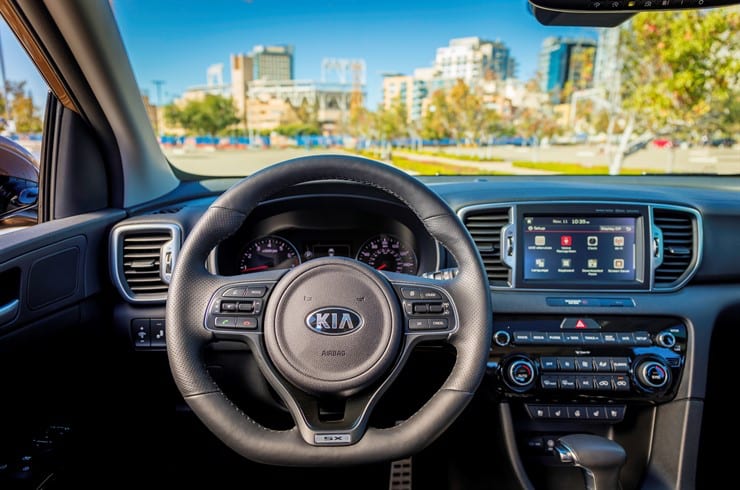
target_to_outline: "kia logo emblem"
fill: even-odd
[[[306,318],[306,324],[308,328],[315,332],[327,335],[342,335],[350,333],[360,329],[364,323],[363,318],[356,312],[350,309],[339,307],[326,307],[311,312]]]

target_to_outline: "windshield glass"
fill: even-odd
[[[170,162],[183,171],[204,176],[242,176],[286,158],[322,152],[359,154],[382,160],[416,175],[485,175],[740,173],[740,12],[737,8],[640,14],[616,29],[545,27],[536,22],[526,2],[506,0],[342,1],[267,0],[165,1],[116,0],[112,2],[151,123]]]

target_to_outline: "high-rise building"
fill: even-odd
[[[293,59],[294,51],[293,46],[287,45],[280,45],[270,46],[258,45],[253,48],[249,55],[251,57],[253,65],[253,80],[294,80],[294,66]]]
[[[244,54],[232,54],[230,58],[231,64],[231,94],[237,113],[240,118],[244,118],[247,108],[246,98],[248,87],[248,83],[253,80],[253,62],[252,58]]]
[[[442,79],[463,79],[468,85],[491,76],[503,80],[514,77],[516,65],[507,46],[499,41],[494,42],[482,40],[477,37],[451,39],[449,46],[438,48],[434,66]]]
[[[556,37],[549,37],[544,40],[540,54],[539,65],[540,86],[542,91],[553,94],[553,98],[560,99],[563,90],[569,85],[574,90],[593,87],[594,66],[596,54],[596,41],[587,38],[577,39],[567,39]]]
[[[619,46],[620,30],[613,28],[604,28],[599,30],[599,35],[596,53],[594,72],[594,85],[598,87],[608,87],[613,84],[618,75],[621,68],[619,60]]]

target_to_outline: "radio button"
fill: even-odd
[[[595,371],[600,372],[611,372],[612,370],[611,362],[610,358],[604,357],[595,357],[594,360]]]
[[[562,345],[564,342],[563,334],[558,332],[559,333],[547,333],[547,342],[548,344],[557,345]]]
[[[618,338],[616,333],[612,332],[606,332],[602,334],[603,343],[606,344],[617,344],[618,342]]]
[[[628,358],[621,357],[617,357],[612,359],[612,367],[614,372],[622,372],[626,373],[629,372],[630,362]]]
[[[583,343],[582,334],[580,333],[564,333],[563,336],[564,343],[567,344],[579,345]]]
[[[559,357],[557,358],[558,366],[560,371],[575,371],[575,363],[573,358]]]
[[[545,333],[543,332],[531,332],[531,340],[533,344],[546,344],[547,342],[547,337]]]
[[[519,345],[530,344],[532,343],[531,333],[527,331],[515,331],[513,335],[514,339],[514,343]]]
[[[632,334],[636,345],[641,346],[647,346],[652,345],[652,342],[649,333],[645,332],[636,332]]]
[[[635,342],[633,336],[631,332],[621,332],[617,334],[617,339],[619,344],[628,345],[634,345]]]
[[[593,363],[593,358],[589,357],[581,357],[576,359],[576,368],[580,371],[590,372],[594,370]]]
[[[557,358],[553,357],[543,357],[539,360],[543,371],[557,371]]]
[[[602,335],[599,333],[582,333],[584,345],[595,345],[602,344]]]

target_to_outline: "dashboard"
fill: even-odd
[[[733,179],[661,177],[578,178],[560,177],[498,177],[494,180],[461,178],[423,178],[457,213],[475,242],[489,278],[494,326],[488,369],[481,391],[498,406],[499,423],[514,434],[507,443],[507,454],[534,478],[547,475],[548,440],[565,433],[586,432],[609,437],[623,445],[631,455],[625,468],[625,488],[635,488],[655,475],[664,475],[675,465],[695,465],[710,364],[710,349],[715,333],[734,326],[733,314],[740,306],[740,262],[733,259],[740,236],[740,184]],[[435,276],[455,273],[456,261],[430,237],[415,215],[403,203],[377,190],[346,183],[324,182],[302,185],[267,200],[253,211],[238,232],[222,241],[209,258],[210,271],[223,275],[237,275],[274,268],[288,268],[319,257],[339,256],[357,259],[380,271]],[[115,227],[111,235],[111,273],[123,299],[116,309],[116,324],[137,351],[161,351],[165,344],[164,305],[166,286],[161,280],[176,248],[167,244],[181,242],[215,197],[186,189],[179,202],[144,209]],[[149,240],[160,259],[149,271],[129,268],[126,258],[129,242],[141,247],[141,240]],[[668,486],[682,486],[679,481],[694,481],[685,468]]]

